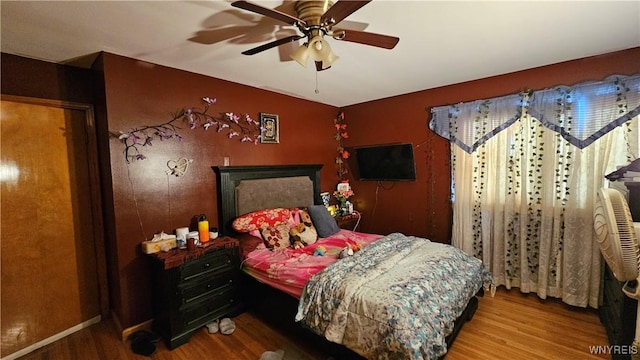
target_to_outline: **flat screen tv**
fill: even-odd
[[[354,147],[353,149],[359,180],[386,181],[416,181],[416,174],[413,147],[412,143],[402,143],[400,144],[388,144],[368,146]]]

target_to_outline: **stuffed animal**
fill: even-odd
[[[351,248],[354,253],[362,249],[362,245],[358,243],[354,242],[355,243],[347,243],[347,245]]]
[[[301,223],[290,227],[290,236],[292,240],[292,245],[294,249],[298,249],[311,244],[315,243],[318,237],[317,232],[311,221],[309,214],[305,211],[301,211],[299,212]]]
[[[300,210],[299,212],[300,222],[304,224],[308,227],[310,227],[314,229],[315,232],[315,229],[310,216],[308,212],[305,210]]]
[[[299,249],[300,249],[306,246],[301,240],[293,240],[291,244],[291,247],[296,250]]]
[[[353,255],[354,253],[348,243],[343,249],[339,252],[337,257],[340,259],[348,257]]]
[[[314,251],[313,256],[324,256],[326,252],[326,247],[322,245],[318,245]]]

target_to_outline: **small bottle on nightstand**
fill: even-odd
[[[209,242],[210,238],[209,229],[209,223],[206,218],[205,214],[201,214],[199,218],[198,225],[199,240],[202,246],[207,246]]]

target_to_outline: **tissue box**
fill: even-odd
[[[159,252],[165,250],[169,250],[175,248],[177,245],[176,237],[174,235],[173,237],[163,238],[165,239],[154,241],[146,241],[142,242],[142,251],[146,254],[151,254]]]

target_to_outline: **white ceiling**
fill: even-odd
[[[0,1],[1,18],[1,52],[54,62],[88,67],[98,52],[104,51],[265,89],[335,106],[344,106],[441,86],[640,46],[640,1],[403,1],[375,0],[349,16],[340,26],[400,37],[398,45],[392,50],[329,39],[332,49],[340,58],[329,70],[316,73],[312,63],[306,69],[293,61],[280,61],[280,53],[285,47],[274,48],[252,56],[241,55],[243,51],[295,32],[295,28],[263,16],[233,7],[226,1]],[[294,15],[292,1],[253,1],[261,5]]]

